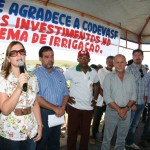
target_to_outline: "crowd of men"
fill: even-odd
[[[126,146],[135,149],[140,149],[140,146],[146,147],[150,141],[150,74],[142,63],[144,58],[143,51],[139,49],[134,50],[132,54],[132,61],[127,64],[126,58],[123,54],[118,54],[115,56],[108,56],[106,60],[106,67],[93,65],[89,66],[90,58],[90,53],[85,50],[80,50],[77,57],[78,65],[68,69],[63,73],[53,67],[54,63],[54,50],[49,46],[42,46],[39,51],[39,60],[41,61],[41,65],[36,68],[30,76],[35,78],[34,86],[30,87],[28,85],[28,90],[36,86],[36,91],[27,92],[26,95],[28,95],[32,98],[31,93],[34,93],[34,101],[40,106],[36,106],[38,114],[41,113],[39,118],[35,112],[35,117],[37,121],[35,132],[37,131],[38,138],[34,138],[36,145],[30,150],[60,150],[61,123],[58,122],[64,117],[65,111],[68,115],[67,128],[67,150],[77,150],[77,138],[80,134],[79,150],[88,150],[89,141],[92,144],[96,144],[100,121],[104,113],[105,115],[101,139],[102,143],[101,146],[101,150],[110,150],[111,142],[113,136],[116,130],[117,132],[116,142],[114,149],[117,150],[124,150]],[[8,52],[6,58],[8,64],[11,60],[11,66],[18,77],[19,83],[19,88],[16,80],[15,86],[17,86],[14,92],[12,88],[12,95],[10,94],[8,99],[7,86],[6,84],[5,87],[0,86],[0,92],[2,101],[0,104],[1,114],[5,114],[8,122],[7,116],[14,114],[17,119],[16,109],[19,113],[19,116],[29,115],[33,114],[30,106],[30,111],[25,114],[21,112],[24,110],[19,108],[21,101],[19,95],[25,94],[21,91],[24,83],[28,83],[29,77],[26,72],[20,73],[17,62],[21,60],[25,62],[26,51],[21,43],[16,43],[17,47],[8,48]],[[13,144],[16,139],[12,135],[11,137],[8,124],[1,121],[0,127],[3,132],[0,132],[0,144],[3,145],[7,142]],[[148,108],[148,114],[141,138],[141,143],[136,143],[135,139],[136,135],[135,134],[142,114],[147,104]],[[13,107],[9,104],[14,98],[15,100]],[[3,105],[9,105],[9,110],[3,108]],[[70,81],[70,86],[68,90],[66,81]],[[92,124],[92,134],[90,138],[90,132],[91,122]],[[7,128],[8,138],[5,134],[5,126]],[[14,96],[13,92],[17,93],[19,89],[18,96]],[[55,120],[50,119],[52,115],[55,115]],[[51,126],[51,122],[55,122],[55,125]],[[4,78],[6,83],[9,78]],[[23,109],[28,110],[28,106]],[[15,126],[13,129],[15,135]],[[3,146],[1,149],[6,150]],[[3,75],[1,75],[1,79],[3,79]],[[21,132],[19,136],[23,136]],[[17,139],[19,144],[21,141]],[[28,128],[27,123],[25,128]],[[29,138],[26,132],[27,139]],[[38,107],[40,107],[40,112],[38,108]],[[33,137],[31,139],[33,142]]]

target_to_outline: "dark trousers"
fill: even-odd
[[[92,138],[96,139],[96,133],[100,132],[99,131],[99,126],[101,118],[103,114],[104,111],[105,113],[106,107],[105,105],[101,107],[99,106],[95,106],[94,111],[93,121],[92,128]],[[104,128],[103,126],[102,135],[103,137]]]
[[[35,150],[36,148],[36,141],[35,143],[32,139],[28,139],[23,141],[15,141],[4,138],[0,136],[0,150]]]
[[[150,103],[148,103],[148,117],[145,124],[143,131],[143,133],[141,137],[142,140],[150,140]]]
[[[48,115],[53,114],[54,114],[54,112],[50,110],[42,109],[41,108],[42,121],[44,126],[43,128],[42,139],[38,142],[37,143],[37,149],[35,150],[60,150],[60,131],[61,125],[49,128],[48,125]]]
[[[142,122],[145,123],[146,123],[147,115],[148,113],[147,112],[148,110],[146,105],[145,107],[142,114]]]
[[[81,137],[80,139],[79,150],[88,150],[88,145],[90,133],[90,125],[92,117],[93,111],[94,110],[81,110],[71,107],[73,106],[68,105],[67,107],[68,117],[68,131],[67,146],[67,150],[76,150],[77,138],[79,132]]]

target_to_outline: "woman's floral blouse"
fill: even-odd
[[[7,116],[5,116],[5,115],[1,113],[0,116],[0,134],[2,137],[16,141],[20,141],[24,140],[28,138],[32,138],[37,134],[37,130],[38,126],[34,115],[32,111],[32,113],[27,115],[17,116],[13,113],[15,112],[13,111]],[[31,107],[32,110],[34,103],[34,102],[36,98],[36,95],[38,91],[38,85],[36,76],[31,73],[28,73],[28,88],[27,92],[22,92],[19,99],[15,109],[18,108],[22,108]],[[0,92],[5,93],[10,97],[17,86],[17,79],[12,72],[11,72],[6,81],[1,73],[0,77]]]

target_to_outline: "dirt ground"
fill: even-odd
[[[141,120],[140,122],[136,132],[136,142],[137,146],[140,141],[140,138],[143,130],[144,124],[144,122],[143,124]],[[66,139],[67,141],[67,129],[64,133],[65,137],[60,139],[61,143],[61,150],[67,150],[66,143],[67,145]],[[95,145],[91,145],[89,142],[89,150],[99,150],[101,149],[101,145],[102,143],[98,141],[97,141]],[[98,134],[100,138],[101,132],[101,131],[103,124],[104,121],[102,120],[100,124],[100,128],[99,129],[100,133]],[[114,146],[115,144],[115,135],[112,141],[112,146],[111,150],[115,149],[114,148],[113,144]],[[142,148],[141,146],[141,150],[150,150],[150,144],[149,147],[145,148]],[[77,147],[79,146],[79,142],[80,136],[78,136],[78,140]],[[128,150],[132,150],[134,149],[128,148],[125,149]],[[67,116],[66,114],[66,118],[67,120]]]

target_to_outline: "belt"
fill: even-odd
[[[122,107],[119,108],[123,109],[127,107],[126,106]]]
[[[23,108],[25,109],[21,108],[23,109],[19,108],[15,109],[14,112],[16,116],[19,116],[31,114],[31,107],[27,107],[29,108]]]

